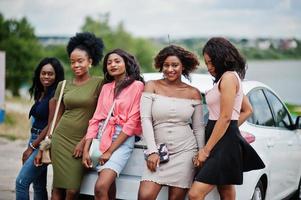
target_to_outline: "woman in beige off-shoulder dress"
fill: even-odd
[[[182,75],[189,79],[189,73],[193,71],[199,63],[196,56],[182,47],[171,45],[161,50],[155,59],[155,67],[163,72],[164,79],[151,81],[146,84],[144,92],[142,96],[140,109],[141,115],[143,134],[147,147],[147,157],[146,164],[140,185],[138,199],[142,200],[147,199],[147,200],[156,199],[163,185],[169,187],[169,199],[184,199],[187,191],[191,186],[195,172],[195,169],[192,160],[199,148],[203,147],[204,143],[204,126],[202,112],[201,96],[199,91],[195,88],[181,81]],[[169,154],[169,161],[165,163],[160,163],[160,159],[157,147],[160,144],[166,144]]]

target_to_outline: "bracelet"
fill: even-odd
[[[34,150],[38,149],[37,148],[33,146],[33,145],[30,141],[29,146]]]

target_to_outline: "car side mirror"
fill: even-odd
[[[301,129],[301,119],[300,121],[301,116],[297,116],[295,123],[295,129]]]

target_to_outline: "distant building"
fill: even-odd
[[[272,43],[271,42],[269,39],[258,39],[257,42],[257,47],[262,50],[266,50],[271,48]]]
[[[68,42],[70,38],[71,37],[61,36],[38,36],[38,39],[43,46],[56,45],[66,45]]]
[[[296,40],[294,39],[281,39],[280,41],[279,48],[284,50],[293,49],[297,48],[298,46],[298,44]]]

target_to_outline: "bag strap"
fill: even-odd
[[[114,100],[111,107],[109,111],[106,119],[102,127],[100,135],[101,134],[102,134],[106,127],[110,118],[112,115],[112,113],[114,109],[115,104],[115,100]]]
[[[48,137],[52,137],[51,136],[54,130],[54,128],[56,121],[60,105],[60,104],[62,100],[63,92],[66,84],[66,80],[65,79],[62,83],[62,84],[58,100],[56,103],[56,106],[53,120],[52,121],[50,131]]]

